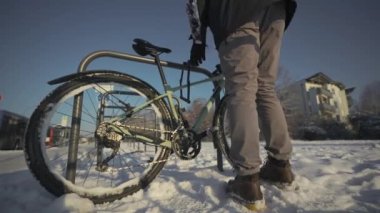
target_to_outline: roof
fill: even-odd
[[[347,88],[346,90],[346,94],[348,94],[352,93],[355,89],[355,87],[350,87],[352,88]]]
[[[330,77],[325,74],[321,72],[319,72],[305,79],[306,82],[308,82],[320,84],[334,84],[340,88],[341,89],[345,89],[345,86],[341,83],[337,81],[332,80]]]

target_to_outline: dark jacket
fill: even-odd
[[[286,25],[285,29],[287,28],[291,21],[294,15],[297,5],[295,0],[209,0],[207,7],[207,24],[210,28],[213,33],[216,47],[218,48],[221,42],[239,27],[251,20],[253,15],[273,3],[277,1],[286,1]]]
[[[294,15],[297,7],[297,4],[295,0],[286,0],[286,12],[287,16],[286,14],[285,26],[285,30],[286,30],[290,23],[293,18]]]

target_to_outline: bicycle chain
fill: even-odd
[[[170,160],[176,160],[177,158],[177,156],[175,155],[173,156],[168,158],[164,160],[153,161],[148,163],[144,163],[128,166],[129,167],[113,168],[110,170],[115,171],[120,171],[135,167],[142,166],[140,167],[146,166],[147,168],[147,166],[155,164],[160,163],[166,162]]]
[[[158,160],[146,163],[144,163],[133,165],[126,167],[117,168],[113,168],[112,171],[119,171],[127,169],[132,167],[143,166],[147,166],[165,162],[172,160],[176,160],[177,159],[177,155],[172,155],[174,156],[169,157],[166,159],[162,160]],[[173,134],[174,136],[178,131],[178,127],[176,130],[172,131],[155,129],[141,127],[137,126],[125,125],[118,125],[119,127],[122,126],[133,129],[145,130],[162,133],[168,133],[172,135],[172,139],[173,138]]]
[[[123,127],[127,127],[133,130],[137,129],[140,130],[146,130],[155,132],[166,133],[171,133],[174,131],[163,130],[155,129],[140,127],[136,126],[124,125],[119,125]]]

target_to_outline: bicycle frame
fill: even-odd
[[[177,122],[180,120],[180,116],[177,111],[174,103],[176,98],[173,93],[186,87],[190,87],[208,82],[212,82],[214,86],[213,93],[200,113],[191,129],[197,133],[199,132],[200,127],[213,105],[219,103],[220,99],[220,92],[222,91],[224,83],[224,78],[221,72],[217,73],[210,72],[209,70],[203,68],[190,66],[182,64],[160,60],[157,54],[154,59],[113,51],[96,51],[86,56],[81,62],[78,68],[78,73],[85,72],[89,64],[96,59],[107,57],[136,62],[154,65],[157,65],[164,88],[164,94],[163,94],[148,102],[135,108],[135,112],[146,107],[155,100],[166,98],[167,99],[172,116]],[[78,94],[74,98],[72,114],[73,117],[71,125],[69,149],[66,178],[74,183],[75,179],[76,165],[79,139],[81,114],[83,99],[82,94]],[[205,75],[207,78],[195,82],[175,87],[171,87],[166,81],[162,67],[166,67],[181,70],[187,69],[189,71],[199,73]],[[160,145],[167,146],[169,141],[160,142]],[[146,138],[139,138],[149,143],[153,142]],[[218,163],[220,157],[218,152]]]
[[[205,83],[212,81],[212,82],[216,82],[218,83],[216,87],[214,87],[214,91],[206,103],[205,106],[202,107],[201,112],[198,116],[194,124],[191,128],[194,132],[199,133],[200,129],[200,126],[203,122],[208,114],[209,114],[212,107],[213,106],[220,101],[220,93],[223,88],[224,83],[224,76],[221,74],[216,75],[216,76],[209,78],[197,81],[194,82],[189,84],[185,84],[185,85],[172,88],[167,88],[168,100],[173,99],[173,96],[170,97],[169,94],[172,95],[174,92],[187,87],[191,87],[197,85]],[[171,106],[172,109],[175,109],[175,107]]]

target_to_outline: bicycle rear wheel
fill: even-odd
[[[28,126],[25,138],[25,152],[28,165],[32,173],[47,190],[57,196],[73,192],[83,197],[89,198],[96,203],[110,202],[131,194],[145,187],[153,180],[163,167],[171,152],[170,148],[160,146],[159,142],[169,138],[172,127],[171,118],[165,102],[161,99],[155,101],[133,114],[125,115],[127,111],[148,101],[159,95],[152,87],[142,81],[127,75],[114,72],[93,72],[72,81],[67,82],[56,89],[43,100],[32,115]],[[74,183],[67,178],[69,172],[74,170],[68,168],[69,155],[75,153],[69,150],[71,122],[80,120],[72,117],[74,97],[79,94],[83,96],[80,124],[79,142],[77,156]],[[119,126],[126,126],[132,133],[132,127],[134,136],[114,136],[116,142],[107,144],[96,136],[100,124],[116,121]],[[144,144],[136,138],[140,134],[152,139],[155,143]],[[103,163],[103,167],[99,168],[99,164]]]

